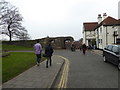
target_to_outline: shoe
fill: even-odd
[[[48,68],[48,66],[45,67]]]
[[[37,66],[39,66],[39,63],[37,63]]]

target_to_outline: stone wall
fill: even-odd
[[[67,41],[74,41],[73,37],[53,37],[55,38],[51,37],[48,37],[41,39],[44,43],[44,46],[46,46],[50,41],[54,49],[65,49],[66,48],[65,43]]]
[[[45,48],[48,43],[51,42],[52,45],[54,49],[65,49],[66,48],[65,43],[65,41],[74,41],[73,37],[47,37],[45,38],[33,40],[26,40],[22,41],[24,40],[18,41],[11,41],[13,42],[6,41],[2,41],[3,44],[7,44],[16,45],[20,45],[29,47],[33,47],[37,40],[40,40],[40,42],[43,48]]]

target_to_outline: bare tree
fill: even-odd
[[[27,31],[24,27],[20,28],[23,30],[19,32],[21,33],[18,35],[17,36],[18,39],[21,40],[26,40],[30,39],[30,37]]]
[[[4,2],[0,2],[0,20],[2,17],[3,13],[5,13],[7,11],[8,7],[8,2],[2,1]]]
[[[0,9],[1,14],[0,17],[0,27],[2,31],[1,33],[6,35],[9,36],[10,41],[12,41],[13,36],[14,37],[22,39],[21,38],[21,37],[23,34],[24,32],[24,36],[25,34],[27,38],[27,30],[22,26],[22,22],[23,18],[16,7],[11,5],[10,3],[6,2],[1,2],[0,5],[1,6]]]

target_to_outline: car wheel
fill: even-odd
[[[106,62],[107,62],[106,58],[107,57],[103,56],[103,61]]]
[[[120,70],[120,61],[118,64],[118,70]]]

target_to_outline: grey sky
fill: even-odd
[[[118,17],[120,20],[120,2],[119,0],[118,9]]]
[[[118,17],[118,1],[120,0],[5,0],[7,1],[19,8],[20,12],[22,15],[24,19],[23,25],[25,26],[32,39],[42,38],[48,36],[52,37],[61,36],[73,36],[75,40],[82,38],[83,22],[92,22],[97,21],[97,17],[99,13],[100,14],[107,13],[108,16],[111,16],[117,19]]]

